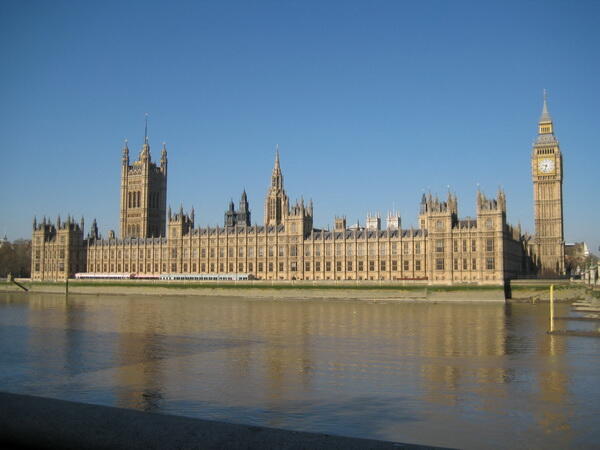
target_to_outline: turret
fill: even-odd
[[[88,239],[92,240],[96,240],[101,238],[100,237],[98,230],[97,222],[95,218],[94,218],[89,232],[88,235]]]
[[[447,198],[448,211],[453,215],[455,220],[456,220],[458,213],[458,204],[456,195],[451,193],[452,192],[448,191]]]
[[[458,201],[456,195],[448,192],[447,200],[442,202],[436,194],[435,198],[431,193],[422,196],[420,208],[419,223],[420,229],[424,229],[442,231],[448,231],[458,222]]]
[[[312,229],[313,223],[313,219],[312,212],[304,205],[304,201],[302,198],[298,201],[289,209],[289,213],[284,217],[284,224],[287,232],[293,234],[300,234],[304,236],[308,235]]]
[[[145,131],[144,142],[142,148],[140,152],[139,159],[142,163],[147,163],[151,162],[150,149],[148,136],[147,131],[148,114],[145,114]]]
[[[334,228],[336,232],[341,232],[346,230],[346,218],[345,216],[337,217],[336,215],[335,220]]]
[[[387,222],[387,229],[390,230],[397,230],[401,228],[401,221],[400,214],[396,211],[390,211],[389,213],[388,211]]]
[[[147,163],[151,162],[150,147],[148,142],[148,138],[146,136],[146,139],[144,143],[140,152],[139,158],[140,162],[144,163],[148,164]]]
[[[239,210],[236,216],[236,220],[238,224],[243,224],[247,226],[251,226],[251,213],[249,207],[249,203],[247,197],[246,191],[244,189],[240,199],[239,206]]]
[[[478,189],[476,200],[477,221],[479,229],[486,230],[503,230],[506,223],[506,200],[504,192],[500,189],[497,194],[497,198],[488,198]]]
[[[161,153],[160,167],[163,173],[166,174],[167,168],[167,153],[166,144],[167,143],[163,142],[163,147]]]
[[[231,199],[228,205],[228,209],[226,211],[224,215],[224,226],[227,227],[231,227],[235,226],[237,221],[236,218],[235,206],[233,200]]]
[[[379,213],[375,214],[368,213],[366,221],[366,228],[369,230],[377,230],[377,231],[381,230],[381,218]]]
[[[182,237],[190,233],[194,226],[193,215],[188,215],[184,213],[182,204],[178,213],[172,215],[169,208],[168,239],[174,239]]]
[[[503,212],[506,212],[506,199],[505,194],[502,188],[499,188],[497,193],[497,197],[499,206]]]
[[[489,211],[497,211],[505,213],[506,209],[506,201],[504,192],[500,188],[497,194],[497,198],[487,198],[479,189],[477,193],[476,205],[478,214],[482,212]]]
[[[239,204],[239,211],[241,212],[245,212],[249,210],[249,206],[245,189],[244,188]]]
[[[122,150],[122,166],[127,167],[129,166],[129,156],[128,141],[129,140],[125,139],[124,144],[124,146]]]

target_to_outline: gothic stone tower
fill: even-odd
[[[251,226],[251,213],[249,208],[249,204],[246,192],[244,188],[239,204],[239,209],[237,213],[237,224],[243,224],[247,226]]]
[[[265,226],[278,225],[282,223],[284,218],[289,214],[289,200],[283,187],[283,177],[280,166],[279,157],[279,152],[277,147],[276,154],[275,164],[272,172],[271,185],[267,194],[265,202],[265,209],[264,220]]]
[[[564,274],[564,250],[562,190],[563,170],[562,158],[558,141],[554,135],[553,122],[547,107],[546,93],[544,93],[543,111],[538,124],[538,135],[534,143],[531,157],[534,198],[535,240],[535,251],[540,276],[552,276]]]
[[[129,156],[129,151],[126,140],[123,150],[121,180],[120,221],[120,234],[122,238],[135,237],[158,237],[166,235],[167,158],[167,152],[164,143],[159,166],[151,161],[150,148],[146,132],[143,146],[140,152],[138,160],[130,165]]]
[[[251,226],[251,214],[248,201],[247,196],[245,189],[243,190],[239,204],[239,209],[237,212],[234,205],[233,200],[230,201],[228,209],[224,215],[224,227],[232,227],[238,225],[242,225]]]

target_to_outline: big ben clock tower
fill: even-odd
[[[564,247],[562,190],[563,170],[562,158],[558,141],[554,135],[553,122],[548,110],[546,93],[544,90],[544,100],[542,113],[538,126],[538,135],[534,143],[531,159],[532,163],[532,175],[534,195],[535,231],[535,248],[536,258],[540,275],[545,276],[555,276],[564,274]]]

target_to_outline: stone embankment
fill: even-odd
[[[563,280],[513,280],[505,286],[479,285],[428,286],[424,284],[403,284],[387,282],[317,282],[273,282],[265,281],[221,282],[161,281],[143,280],[105,280],[89,281],[69,280],[68,293],[75,294],[110,295],[219,296],[278,299],[356,299],[372,301],[453,302],[542,302],[549,301],[549,288],[551,284],[555,286],[554,295],[555,300],[561,302],[580,300],[589,298],[592,291],[585,284]],[[34,293],[65,293],[67,288],[66,282],[33,282],[20,278],[18,282]],[[0,292],[21,292],[20,287],[3,281],[0,285]]]
[[[68,287],[68,294],[137,295],[234,296],[251,298],[286,299],[317,299],[321,298],[346,300],[355,299],[372,301],[485,302],[505,302],[504,287],[488,285],[451,286],[403,285],[387,283],[318,283],[273,283],[264,281],[211,283],[197,282],[134,280],[120,281],[85,281],[69,280]],[[32,282],[21,279],[21,283],[34,293],[67,293],[67,284],[63,282]],[[0,288],[0,292],[17,292],[19,288],[4,283]]]
[[[510,284],[509,300],[513,302],[549,302],[550,298],[550,285],[554,285],[554,300],[558,302],[570,302],[589,298],[592,291],[580,282],[572,282],[568,280],[512,280]]]

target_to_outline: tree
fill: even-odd
[[[18,239],[11,243],[7,242],[0,247],[0,277],[5,277],[10,273],[15,277],[27,278],[31,276],[31,240]]]

